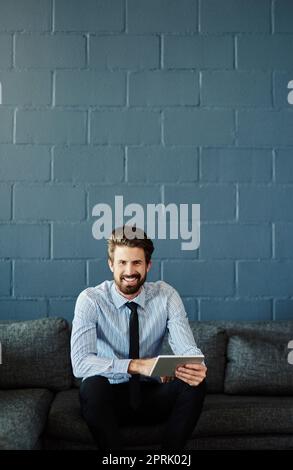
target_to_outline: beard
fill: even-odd
[[[122,275],[118,277],[120,278],[115,278],[115,282],[120,291],[124,294],[129,295],[130,295],[134,294],[139,291],[141,287],[144,283],[145,282],[147,277],[147,273],[143,276],[137,273],[132,276],[126,276]],[[131,282],[126,279],[131,277],[135,277],[135,279]]]

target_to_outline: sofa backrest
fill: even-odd
[[[288,357],[288,342],[293,339],[293,320],[289,321],[256,321],[244,322],[222,321],[190,322],[193,333],[197,343],[206,356],[206,362],[208,367],[207,384],[209,393],[225,392],[229,394],[262,395],[293,395],[293,365],[289,364]]]
[[[72,372],[70,358],[70,351],[69,346],[70,336],[68,323],[64,319],[52,317],[28,321],[8,323],[0,323],[0,340],[2,347],[2,363],[0,366],[0,389],[19,388],[47,388],[53,390],[63,390],[71,387],[72,383]]]
[[[190,325],[197,344],[205,355],[205,361],[208,367],[207,384],[209,393],[256,394],[264,394],[293,395],[293,366],[288,361],[288,342],[293,339],[293,321],[284,321],[234,322],[230,321],[207,321],[200,322],[190,321]],[[0,365],[0,388],[11,388],[42,387],[54,390],[63,390],[78,384],[80,380],[73,380],[70,358],[70,327],[64,318],[45,318],[36,320],[11,323],[0,323],[0,340],[2,347],[2,365]],[[165,338],[162,354],[172,353]]]
[[[247,322],[241,323],[227,322],[226,329],[228,337],[227,350],[227,363],[225,373],[224,392],[231,394],[260,395],[293,395],[293,367],[288,360],[288,344],[293,338],[293,321],[265,321],[261,322]]]

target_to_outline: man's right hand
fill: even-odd
[[[142,375],[149,376],[152,368],[155,362],[156,358],[151,358],[147,359],[132,359],[129,364],[128,371],[126,371],[130,374],[140,374]]]

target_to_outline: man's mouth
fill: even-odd
[[[122,279],[129,284],[133,284],[137,282],[138,278],[138,276],[123,276],[123,278]]]

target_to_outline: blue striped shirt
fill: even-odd
[[[129,327],[130,309],[125,305],[129,300],[123,296],[117,291],[114,281],[105,281],[95,287],[86,288],[77,298],[72,326],[71,345],[71,358],[74,376],[84,379],[91,376],[98,375],[107,377],[111,383],[119,383],[128,381],[131,375],[127,372],[130,360],[129,355]],[[168,333],[168,340],[173,353],[179,355],[185,355],[202,354],[196,345],[182,301],[176,290],[164,281],[145,282],[137,296],[131,300],[138,304],[140,358],[151,358],[159,355],[166,330]]]

